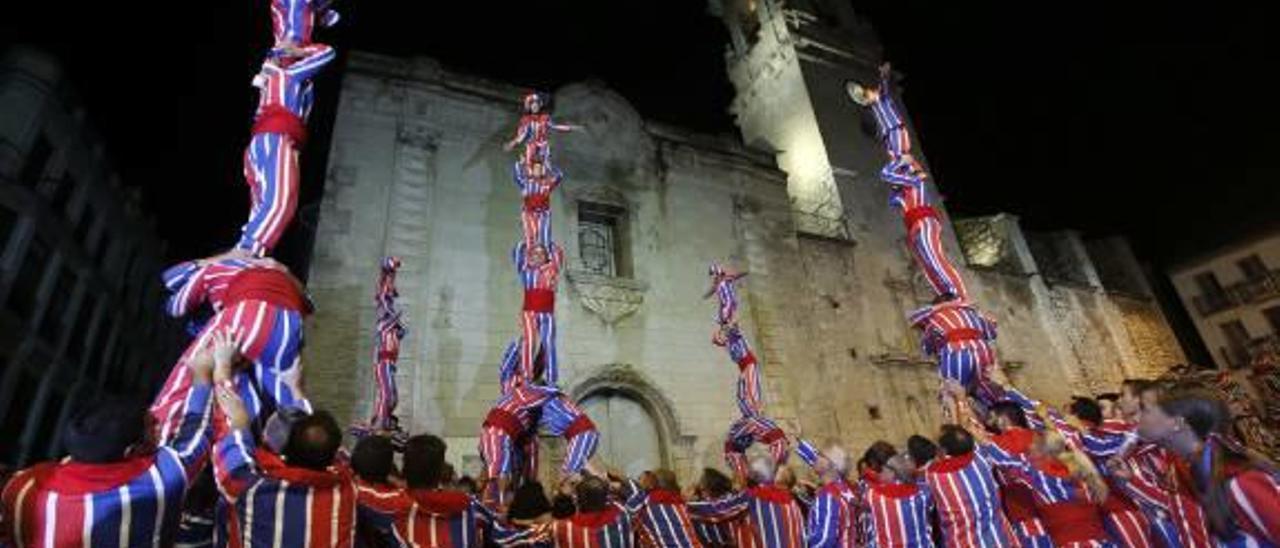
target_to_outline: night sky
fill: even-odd
[[[950,209],[958,215],[1016,212],[1030,229],[1077,228],[1089,235],[1122,234],[1131,237],[1140,256],[1160,266],[1210,245],[1244,235],[1279,218],[1280,170],[1274,163],[1280,117],[1273,72],[1280,58],[1268,16],[1253,8],[1215,4],[1189,9],[1159,5],[1127,7],[1062,3],[1045,12],[1038,2],[1013,4],[873,0],[853,2],[856,10],[875,25],[896,68],[905,73],[906,100]],[[42,2],[0,21],[0,43],[29,42],[45,47],[63,59],[126,184],[141,186],[174,260],[209,253],[232,244],[248,207],[239,168],[256,94],[249,84],[269,40],[266,0],[229,2],[93,2],[75,6],[77,23],[66,22],[67,3]],[[550,0],[520,3],[381,0],[338,1],[344,17],[341,27],[318,35],[339,48],[435,57],[451,69],[543,88],[596,77],[626,96],[646,117],[707,132],[734,133],[726,107],[733,94],[724,72],[725,31],[700,0]],[[304,203],[319,195],[342,60],[321,77],[311,131],[317,134],[304,156]]]

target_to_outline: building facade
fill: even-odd
[[[0,462],[13,465],[56,456],[59,452],[58,432],[77,402],[87,401],[103,392],[133,395],[144,403],[175,355],[180,339],[176,325],[163,316],[163,288],[159,279],[161,251],[153,226],[141,216],[138,194],[123,190],[105,155],[102,141],[84,122],[85,114],[55,60],[39,51],[16,47],[6,53],[0,66],[0,213],[0,360],[4,370],[0,375]]]
[[[899,442],[912,433],[935,431],[937,375],[904,317],[930,297],[904,245],[905,231],[887,205],[888,189],[876,176],[885,155],[842,90],[846,78],[872,78],[879,56],[873,35],[849,11],[795,1],[784,11],[771,0],[712,6],[730,27],[729,75],[739,93],[732,106],[742,139],[698,134],[644,120],[625,99],[597,82],[575,83],[554,91],[557,119],[586,126],[586,132],[553,136],[553,156],[567,175],[553,202],[553,234],[570,259],[556,305],[563,388],[586,406],[604,433],[600,456],[629,471],[665,465],[687,476],[702,466],[720,466],[724,434],[738,412],[733,402],[737,367],[712,343],[714,301],[705,300],[707,263],[720,260],[751,273],[742,286],[741,322],[763,365],[768,412],[786,428],[816,438],[839,437],[858,450],[878,438]],[[304,358],[308,396],[347,421],[365,417],[372,399],[372,299],[380,256],[401,256],[400,294],[409,329],[400,358],[400,413],[412,431],[441,433],[450,443],[451,458],[474,471],[479,424],[498,393],[498,361],[507,342],[516,338],[520,291],[508,254],[519,237],[519,192],[510,180],[514,155],[501,149],[515,129],[522,87],[447,70],[433,61],[353,53],[344,77],[308,285],[318,305]],[[1123,240],[1083,241],[1076,232],[1025,234],[1012,215],[952,222],[943,210],[948,249],[961,265],[974,298],[1000,320],[1000,354],[1014,382],[1051,401],[1112,388],[1125,376],[1151,375],[1183,357]]]
[[[1192,318],[1198,332],[1218,368],[1229,369],[1244,367],[1263,354],[1280,355],[1280,230],[1274,230],[1181,263],[1167,272],[1182,305]]]

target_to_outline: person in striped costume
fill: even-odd
[[[229,365],[236,353],[232,338],[220,334],[195,352],[186,363],[192,381],[184,394],[182,421],[173,436],[161,446],[148,449],[144,410],[121,400],[92,401],[74,414],[62,435],[71,458],[60,462],[41,463],[13,474],[0,495],[0,545],[62,547],[125,546],[171,546],[175,540],[187,485],[194,481],[209,452],[211,425],[210,397],[214,363]]]
[[[336,460],[342,434],[335,420],[327,412],[317,411],[292,422],[280,455],[258,447],[244,403],[235,391],[225,386],[227,378],[216,379],[218,404],[227,420],[229,432],[216,442],[213,457],[213,468],[220,490],[231,507],[227,525],[229,546],[277,546],[348,547],[353,545],[357,510],[356,485],[348,468]]]
[[[749,477],[739,479],[752,483],[751,487],[714,500],[690,502],[688,506],[691,518],[697,521],[720,523],[742,520],[737,524],[728,526],[734,538],[733,545],[742,548],[797,548],[805,545],[804,518],[790,491],[776,484],[775,479],[778,475],[778,469],[775,459],[759,457],[750,462]]]
[[[923,466],[922,473],[938,512],[944,546],[951,547],[984,548],[1014,546],[1013,531],[1002,510],[999,487],[996,482],[992,466],[975,452],[974,438],[963,428],[953,424],[943,426],[937,443],[944,455]]]
[[[927,176],[924,169],[911,153],[911,141],[905,121],[898,111],[893,98],[892,79],[892,70],[888,62],[879,66],[879,84],[875,87],[868,87],[853,81],[845,83],[846,92],[855,103],[870,108],[876,120],[880,137],[890,158],[890,162],[883,168],[880,174],[882,179],[893,184],[908,184],[912,181],[918,181]]]
[[[962,277],[946,253],[942,243],[943,226],[937,210],[926,199],[926,189],[923,182],[895,187],[891,190],[890,205],[900,211],[906,231],[908,244],[916,262],[936,296],[948,296],[966,302],[969,296]]]
[[[1035,505],[1035,498],[1029,487],[1018,481],[1011,473],[996,468],[996,479],[1000,489],[1004,514],[1013,528],[1017,544],[1021,548],[1053,548],[1053,543]],[[1004,400],[991,405],[988,415],[987,428],[996,433],[989,439],[1007,452],[1024,455],[1029,453],[1034,436],[1024,411],[1017,403]],[[944,393],[944,402],[951,402]]]
[[[578,481],[574,488],[577,512],[569,518],[555,520],[550,528],[554,546],[562,548],[628,548],[634,545],[636,534],[636,515],[644,508],[645,494],[634,482],[613,476],[609,480],[588,474]]]
[[[192,378],[186,364],[198,349],[204,346],[213,332],[227,328],[238,334],[241,358],[251,364],[247,371],[237,371],[234,382],[240,395],[247,403],[251,418],[255,423],[279,406],[311,407],[300,388],[301,363],[300,358],[304,317],[312,312],[312,306],[299,281],[282,265],[270,259],[241,259],[225,254],[205,259],[181,263],[166,270],[163,276],[165,286],[171,293],[165,310],[172,317],[184,317],[207,304],[215,314],[203,327],[180,358],[153,402],[149,411],[155,420],[159,440],[166,440],[174,433],[184,408],[183,402]],[[215,431],[219,431],[223,424],[215,424]]]
[[[745,521],[741,519],[715,520],[695,515],[690,511],[691,521],[699,541],[707,548],[728,548],[739,546],[735,539],[742,538],[749,528]],[[694,495],[690,502],[710,502],[724,499],[734,493],[733,480],[722,472],[714,468],[704,468],[697,484],[694,488]]]
[[[1215,545],[1204,512],[1194,490],[1190,467],[1188,463],[1160,445],[1139,439],[1123,448],[1107,465],[1116,486],[1127,494],[1144,513],[1152,525],[1152,534],[1163,547],[1184,548],[1204,548]],[[1135,425],[1139,421],[1143,399],[1153,406],[1162,390],[1161,384],[1137,378],[1124,381],[1117,405],[1122,420]]]
[[[520,319],[521,339],[519,379],[532,379],[540,376],[534,372],[534,360],[541,352],[544,362],[541,377],[546,384],[554,386],[558,383],[558,355],[556,350],[555,295],[558,280],[564,265],[563,249],[553,242],[550,247],[539,244],[528,246],[521,240],[513,250],[512,257],[524,291],[524,297]]]
[[[523,237],[526,247],[541,245],[548,248],[552,245],[551,230],[551,195],[564,178],[561,170],[538,163],[528,165],[518,162],[513,167],[513,178],[521,193],[522,200],[521,215],[521,225]]]
[[[666,469],[654,470],[652,485],[643,485],[646,490],[644,503],[635,516],[637,544],[645,548],[701,548],[703,545],[696,533],[688,512],[687,506],[674,472]]]
[[[357,499],[356,544],[364,546],[398,546],[401,539],[390,514],[378,511],[389,501],[403,496],[403,480],[397,477],[394,460],[395,449],[390,439],[386,436],[374,434],[360,438],[351,452],[350,467],[355,476]]]
[[[725,441],[724,450],[726,464],[736,475],[746,476],[748,465],[746,452],[753,444],[758,443],[766,446],[776,466],[785,463],[789,453],[789,443],[783,430],[772,420],[762,415],[751,415],[741,417],[731,425]]]
[[[996,321],[980,311],[967,301],[956,299],[954,295],[943,295],[933,304],[913,312],[909,318],[909,324],[921,331],[921,347],[924,354],[937,357],[939,376],[944,380],[955,381],[966,387],[982,387],[987,385],[982,381],[990,376],[990,372],[997,362],[994,342],[997,335]],[[987,402],[995,399],[986,397]]]
[[[484,546],[486,538],[498,546],[531,546],[545,540],[547,532],[541,529],[524,529],[508,524],[469,494],[443,489],[447,445],[440,438],[430,435],[416,435],[406,441],[403,460],[404,489],[383,484],[379,486],[362,486],[360,497],[362,515],[368,515],[383,531],[388,531],[394,541],[393,546],[412,547],[446,547],[466,548]]]
[[[560,474],[564,477],[571,477],[583,471],[594,454],[599,442],[599,434],[593,422],[567,395],[552,388],[552,394],[543,405],[540,412],[539,425],[541,432],[547,435],[563,438],[566,442],[566,451]]]
[[[269,254],[290,224],[296,211],[300,179],[299,154],[307,138],[306,121],[313,103],[313,88],[311,79],[336,56],[332,47],[322,44],[309,44],[304,46],[286,46],[264,61],[253,83],[259,90],[259,102],[251,132],[252,136],[244,154],[244,175],[250,190],[251,210],[235,248],[241,256],[264,256]]]
[[[798,457],[812,468],[817,475],[821,485],[815,493],[807,516],[806,533],[806,544],[811,548],[850,548],[857,545],[857,522],[853,505],[856,495],[845,479],[849,466],[849,457],[842,447],[832,444],[825,451],[821,451],[811,442],[803,439],[797,442],[796,452]]]
[[[1135,424],[1115,421],[1103,422],[1101,408],[1090,398],[1074,398],[1069,408],[1071,416],[1065,415],[1058,410],[1028,397],[1012,387],[996,385],[1005,398],[1019,404],[1026,413],[1045,418],[1035,421],[1038,429],[1050,428],[1062,434],[1072,447],[1088,456],[1098,470],[1106,470],[1107,461],[1117,455],[1134,437]],[[1104,478],[1108,484],[1107,495],[1100,506],[1104,523],[1109,534],[1121,545],[1134,548],[1147,548],[1155,546],[1152,536],[1152,525],[1145,515],[1134,503],[1125,491],[1118,489],[1111,478]]]
[[[1158,394],[1145,394],[1137,432],[1145,440],[1155,443],[1179,456],[1189,464],[1193,487],[1205,511],[1210,530],[1220,545],[1235,547],[1280,545],[1280,469],[1266,457],[1242,446],[1227,436],[1231,426],[1231,414],[1226,404],[1218,395],[1200,387],[1176,386]]]
[[[511,479],[516,473],[524,470],[519,462],[517,449],[526,435],[534,431],[540,419],[543,406],[552,396],[554,392],[533,384],[521,384],[501,396],[488,413],[483,423],[480,439],[479,452],[485,463],[487,481],[484,491],[485,504],[496,507],[504,505],[507,501]]]
[[[718,263],[713,263],[709,266],[708,274],[711,278],[712,285],[704,295],[704,299],[713,296],[717,297],[718,305],[715,317],[717,325],[717,330],[713,335],[713,343],[719,346],[724,346],[729,343],[730,331],[737,329],[737,312],[739,305],[739,299],[736,286],[739,280],[748,275],[746,271],[740,272],[732,271]]]
[[[323,27],[331,27],[339,21],[341,15],[331,7],[332,0],[271,0],[270,11],[273,35],[276,47],[293,46],[311,44],[316,23]]]
[[[1107,485],[1086,457],[1071,449],[1066,439],[1054,429],[1034,433],[1030,449],[1027,453],[1012,451],[991,439],[968,404],[965,389],[956,383],[948,383],[947,392],[959,421],[970,426],[969,431],[978,441],[978,453],[991,463],[1031,490],[1039,515],[1043,519],[1055,546],[1075,548],[1109,547],[1114,545],[1103,524],[1097,505],[1106,497]]]
[[[401,341],[405,335],[406,330],[395,304],[398,292],[395,286],[396,273],[401,264],[397,257],[385,257],[381,263],[380,274],[375,294],[376,316],[373,369],[376,386],[373,412],[367,423],[354,427],[353,432],[359,437],[374,432],[388,432],[396,435],[402,444],[405,436],[394,413],[398,403],[398,388],[395,381]]]
[[[518,162],[526,166],[539,164],[546,168],[550,167],[550,151],[549,136],[552,131],[569,132],[581,130],[580,126],[556,123],[546,110],[548,99],[546,95],[536,92],[528,92],[523,99],[523,111],[514,137],[504,145],[504,149],[509,151],[522,143],[525,147]]]
[[[934,545],[929,515],[933,505],[929,490],[914,479],[909,460],[906,455],[894,455],[882,468],[878,481],[869,482],[863,496],[862,503],[868,512],[870,529],[866,534],[868,548],[930,548]]]

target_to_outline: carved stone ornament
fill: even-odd
[[[646,283],[628,279],[597,275],[576,269],[572,269],[567,272],[567,277],[579,301],[584,308],[599,316],[606,325],[613,326],[623,319],[635,313],[643,303],[644,295],[648,288]]]

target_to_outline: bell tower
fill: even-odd
[[[788,190],[799,231],[828,237],[849,238],[857,173],[872,174],[884,160],[880,145],[861,128],[863,112],[844,95],[844,82],[850,79],[872,82],[882,53],[873,29],[856,15],[846,0],[709,0],[711,13],[723,21],[731,36],[726,52],[726,67],[737,94],[730,107],[745,143],[775,152],[779,167],[788,174]]]

